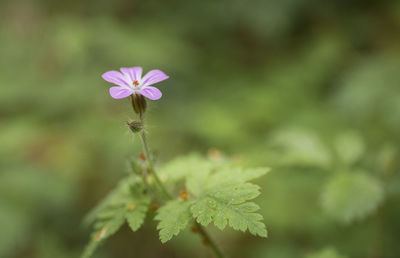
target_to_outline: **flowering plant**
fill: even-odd
[[[116,99],[130,97],[134,111],[139,117],[139,121],[131,121],[127,123],[132,132],[139,135],[143,146],[143,153],[139,157],[130,160],[131,173],[119,183],[117,187],[87,216],[86,222],[93,225],[93,231],[91,239],[82,256],[84,258],[90,257],[98,246],[115,233],[126,222],[133,231],[137,231],[143,223],[148,212],[158,222],[159,237],[162,243],[166,242],[190,225],[193,233],[198,233],[206,244],[212,250],[216,257],[225,257],[216,243],[209,235],[204,227],[212,223],[218,228],[222,230],[228,225],[236,230],[244,231],[248,230],[254,235],[266,237],[267,233],[261,215],[256,211],[260,208],[254,203],[249,201],[257,197],[260,193],[260,187],[250,182],[268,172],[269,168],[244,168],[235,164],[234,160],[219,158],[207,158],[194,154],[178,158],[156,169],[153,164],[154,159],[149,149],[144,129],[144,115],[146,108],[146,98],[153,100],[161,99],[162,94],[159,90],[151,85],[168,79],[167,75],[159,70],[152,70],[142,77],[142,67],[130,67],[104,73],[102,78],[116,85],[110,88],[110,96]]]

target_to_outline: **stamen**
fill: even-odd
[[[134,79],[133,84],[135,87],[139,85],[139,83],[136,79],[135,81]]]

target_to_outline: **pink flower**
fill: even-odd
[[[157,100],[161,98],[162,94],[160,90],[150,85],[160,82],[169,78],[167,75],[160,70],[152,70],[142,77],[142,67],[131,67],[129,68],[120,68],[121,72],[117,71],[109,71],[103,74],[102,73],[102,78],[107,81],[118,86],[111,87],[109,91],[112,98],[119,99],[127,97],[133,94],[139,94],[143,96],[152,100]]]

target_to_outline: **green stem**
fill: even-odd
[[[140,137],[142,142],[144,154],[145,154],[147,163],[148,165],[148,169],[153,176],[157,185],[159,186],[164,195],[167,200],[172,200],[174,199],[170,193],[169,193],[164,185],[159,178],[155,170],[150,157],[150,154],[145,133],[143,129],[140,133]],[[205,242],[211,249],[214,253],[215,257],[220,258],[224,258],[224,256],[216,244],[211,238],[202,226],[196,222],[194,222],[194,224],[198,232],[202,237]],[[143,116],[144,115],[140,114],[140,120],[142,124],[143,127],[144,125],[144,121]]]
[[[142,168],[141,175],[142,180],[145,186],[146,190],[155,200],[160,201],[156,194],[154,192],[149,183],[147,179],[147,170]],[[131,161],[131,170],[134,171],[134,166]]]
[[[156,172],[152,163],[146,137],[144,130],[142,128],[142,130],[140,133],[140,137],[142,142],[144,154],[145,154],[149,172],[150,172],[155,180],[156,183],[159,187],[167,199],[173,199],[172,197],[166,189],[164,185],[159,178]],[[140,120],[142,124],[143,127],[144,123],[143,115],[140,115]]]
[[[202,226],[196,222],[194,222],[194,224],[199,233],[200,233],[205,241],[205,244],[209,246],[212,250],[217,258],[224,258],[224,256],[216,244],[211,238]]]

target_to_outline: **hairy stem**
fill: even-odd
[[[143,129],[140,133],[140,137],[142,142],[144,154],[145,154],[147,163],[148,165],[148,170],[152,175],[156,183],[163,193],[165,195],[166,199],[172,199],[172,197],[166,189],[164,185],[159,178],[155,170],[151,160],[149,149],[147,143],[146,136],[144,131]],[[140,115],[140,119],[143,126],[144,122],[143,115]]]
[[[173,200],[173,199],[172,195],[168,192],[166,188],[159,178],[155,170],[150,157],[150,154],[145,133],[143,129],[140,133],[140,137],[142,142],[144,154],[145,154],[149,172],[151,173],[154,178],[156,183],[159,187],[163,193],[164,196],[166,200]],[[194,222],[194,225],[197,230],[197,231],[202,237],[206,245],[209,246],[214,253],[215,257],[220,258],[224,258],[224,256],[216,244],[211,238],[202,226],[196,222]],[[144,121],[143,114],[141,113],[139,114],[142,125],[144,125]]]
[[[141,177],[146,189],[147,193],[151,195],[155,200],[160,201],[158,197],[154,192],[149,183],[147,179],[147,173],[146,169],[143,169],[141,172]],[[130,163],[132,172],[133,170],[134,172],[134,166],[131,161]]]
[[[202,237],[204,241],[205,244],[211,248],[217,258],[224,258],[224,256],[216,244],[211,238],[202,226],[196,222],[194,222],[194,225],[199,233]]]

